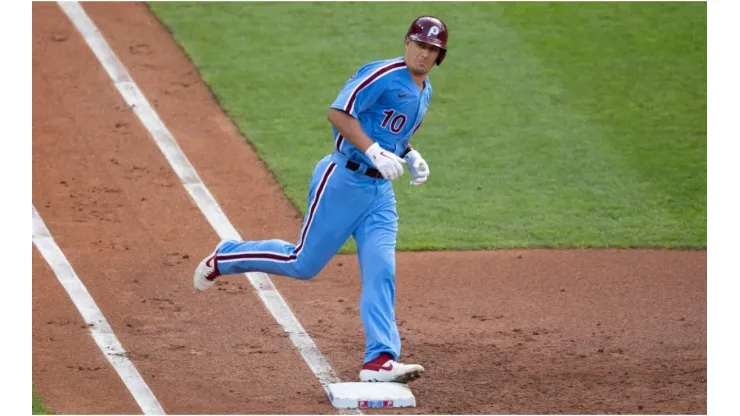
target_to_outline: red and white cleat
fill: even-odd
[[[407,383],[420,377],[424,371],[423,366],[416,364],[404,364],[394,361],[388,353],[382,353],[379,357],[374,360],[363,365],[360,375],[361,382],[390,382]]]
[[[215,250],[200,262],[195,271],[194,276],[194,287],[199,291],[204,291],[212,287],[215,283],[215,279],[220,276],[216,259],[218,248],[227,240],[222,240],[217,246]]]

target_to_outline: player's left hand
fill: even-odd
[[[430,172],[428,164],[422,157],[419,152],[415,150],[411,150],[404,158],[413,179],[408,185],[418,186],[424,183],[428,178]]]

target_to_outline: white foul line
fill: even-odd
[[[78,2],[57,2],[74,24],[105,69],[123,98],[139,118],[171,165],[192,198],[216,232],[223,239],[243,240],[238,233],[204,184],[170,132],[150,105],[123,65]],[[328,385],[340,381],[333,369],[298,320],[266,274],[262,273],[244,273],[269,311],[287,334],[323,387],[328,397]],[[343,414],[361,414],[359,410],[350,409],[339,411]]]
[[[140,407],[145,414],[165,414],[160,404],[131,361],[127,358],[126,353],[107,321],[91,296],[54,240],[35,207],[33,207],[33,226],[32,239],[37,248],[48,263],[74,303],[89,328],[91,335],[100,349],[111,364],[133,396]]]

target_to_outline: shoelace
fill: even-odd
[[[213,281],[216,277],[220,276],[219,275],[215,267],[214,268],[211,272],[206,275],[206,280]]]

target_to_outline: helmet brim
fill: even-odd
[[[430,45],[435,46],[446,52],[446,47],[439,39],[417,34],[412,34],[408,36],[412,40]]]

